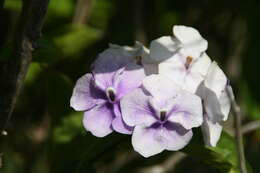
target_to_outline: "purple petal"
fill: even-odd
[[[159,131],[158,130],[157,128],[148,128],[147,126],[141,125],[137,125],[139,126],[135,126],[132,137],[132,144],[135,151],[139,153],[143,156],[145,157],[149,157],[153,155],[157,154],[163,151],[164,149],[164,147],[162,143],[161,142],[160,136],[158,136]]]
[[[90,110],[85,112],[84,115],[83,123],[85,128],[89,131],[95,136],[99,137],[103,137],[111,133],[113,130],[111,127],[112,121],[114,117],[114,114],[112,105],[108,104],[104,104],[95,107]]]
[[[202,123],[203,122],[202,107],[201,99],[197,96],[186,91],[180,91],[178,95],[175,99],[176,106],[169,116],[168,120],[172,122],[181,124],[184,128],[189,129],[200,126]]]
[[[163,141],[165,149],[173,151],[175,151],[179,150],[183,148],[188,144],[191,139],[193,135],[192,130],[187,130],[180,125],[175,123],[166,123],[162,129],[161,134]]]
[[[133,126],[141,124],[145,124],[149,126],[150,125],[156,121],[155,117],[153,117],[154,113],[152,108],[150,107],[149,102],[149,96],[148,96],[144,93],[142,89],[138,88],[121,99],[120,104],[121,106],[122,116],[125,123],[130,126]]]
[[[117,81],[113,84],[117,86],[114,87],[117,88],[117,92],[119,93],[118,98],[120,98],[132,91],[141,85],[145,75],[144,69],[140,66],[133,63],[131,63],[127,65],[122,73],[118,75],[116,79],[113,81]]]
[[[105,52],[100,53],[97,59],[94,64],[94,71],[93,69],[95,79],[97,84],[100,88],[105,89],[110,86],[112,86],[113,79],[115,75],[115,72],[121,69],[128,64],[128,63],[133,62],[134,59],[132,57],[125,54],[123,54],[122,50],[113,48],[110,48],[104,51]]]
[[[121,116],[118,116],[113,120],[112,125],[113,129],[118,132],[124,134],[132,134],[133,129],[134,128],[127,125],[123,122],[123,120]]]
[[[70,102],[70,106],[74,108],[74,109],[78,111],[82,111],[87,110],[91,108],[97,104],[104,102],[105,97],[104,93],[94,86],[93,79],[92,75],[89,73],[87,73],[79,79],[78,80],[73,91],[72,98],[71,96]]]

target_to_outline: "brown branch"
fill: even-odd
[[[256,121],[249,122],[248,124],[247,124],[243,126],[242,127],[242,133],[245,134],[249,133],[258,129],[260,129],[260,120]]]
[[[232,89],[230,85],[228,85],[226,89],[228,96],[231,102],[232,108],[233,114],[234,112],[235,128],[235,133],[237,145],[238,154],[238,158],[240,170],[241,173],[247,173],[247,171],[245,157],[243,145],[243,137],[241,127],[241,118],[242,116],[240,108],[236,102],[234,96]]]
[[[28,68],[32,58],[32,52],[36,46],[35,42],[41,35],[41,29],[43,24],[43,20],[45,15],[47,11],[49,0],[23,0],[23,6],[22,11],[18,22],[16,26],[16,29],[14,37],[14,46],[12,54],[12,58],[7,59],[0,61],[0,99],[0,132],[7,128],[8,122],[11,117],[18,96],[24,79]],[[1,134],[0,138],[2,138]]]
[[[86,24],[88,19],[89,18],[91,9],[93,4],[93,0],[77,0],[76,8],[74,17],[73,18],[73,23],[76,24]]]

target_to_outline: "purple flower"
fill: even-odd
[[[85,111],[83,121],[84,127],[94,135],[98,137],[103,137],[109,134],[114,130],[121,133],[128,134],[132,134],[132,127],[128,126],[122,120],[120,106],[120,101],[122,97],[141,85],[142,80],[145,76],[144,71],[140,66],[135,64],[133,56],[122,49],[116,48],[109,48],[100,54],[94,64],[93,74],[88,73],[81,77],[77,82],[72,95],[70,102],[71,107],[78,111]]]
[[[147,77],[143,81],[143,88],[138,88],[126,96],[121,101],[122,115],[126,124],[134,127],[132,138],[132,143],[135,150],[145,157],[151,156],[161,152],[164,150],[170,150],[174,151],[179,150],[188,144],[192,136],[192,128],[200,126],[203,120],[201,99],[197,96],[181,89],[170,80],[161,75],[152,75]]]

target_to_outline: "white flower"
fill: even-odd
[[[202,126],[202,130],[204,138],[205,143],[210,146],[216,146],[217,143],[220,137],[222,129],[222,125],[221,124],[222,122],[227,120],[231,105],[230,100],[227,94],[226,89],[227,83],[227,79],[225,75],[216,62],[213,62],[208,69],[208,71],[205,79],[203,83],[202,82],[198,88],[197,93],[202,99],[203,100],[204,112],[204,121]]]
[[[186,57],[182,56],[178,53],[169,59],[158,64],[158,73],[166,76],[171,79],[176,83],[183,87],[182,88],[187,90],[192,93],[195,93],[199,85],[204,79],[207,73],[207,71],[211,63],[211,61],[205,52],[200,58],[196,59],[191,58],[193,57]]]
[[[173,28],[173,33],[174,37],[170,36],[164,36],[152,41],[150,47],[150,58],[154,60],[156,62],[160,62],[166,60],[171,57],[177,53],[178,53],[182,56],[187,57],[191,57],[195,59],[199,58],[202,54],[202,53],[206,51],[208,46],[208,43],[200,34],[195,28],[179,25],[175,25]]]

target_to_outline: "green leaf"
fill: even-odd
[[[84,130],[82,124],[82,112],[74,112],[69,115],[65,117],[62,121],[61,125],[59,125],[54,128],[53,135],[53,141],[57,143],[66,143],[70,141],[79,134],[80,134],[80,132]]]
[[[76,25],[78,26],[73,26],[69,28],[68,32],[65,33],[65,34],[58,37],[54,39],[55,44],[56,42],[57,47],[59,47],[64,55],[67,56],[71,56],[78,53],[82,50],[87,47],[91,44],[98,40],[101,36],[101,32],[93,28],[86,26],[80,25]]]
[[[226,173],[239,173],[238,167],[237,154],[236,146],[234,138],[227,134],[227,133],[223,132],[221,137],[216,147],[210,147],[204,146],[203,142],[202,137],[198,131],[197,133],[195,133],[193,138],[191,142],[183,151],[187,154],[195,158],[196,159],[198,159],[211,166],[218,168],[221,172]]]

